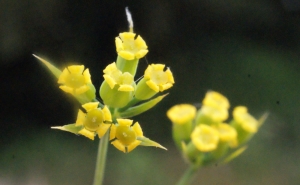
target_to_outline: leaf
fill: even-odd
[[[148,101],[139,105],[129,108],[125,111],[120,113],[119,114],[121,118],[129,118],[143,113],[152,108],[158,103],[166,96],[169,94],[164,94],[166,95],[162,95]]]
[[[32,54],[32,55],[44,64],[57,79],[58,79],[62,72],[62,71],[57,68],[49,62],[45,60],[34,54]]]
[[[247,146],[243,146],[245,147],[242,147],[238,149],[233,152],[222,161],[223,164],[224,162],[224,164],[229,162],[237,157],[243,153],[247,148]]]
[[[258,125],[259,127],[263,125],[264,121],[265,122],[269,115],[269,112],[265,112],[259,119],[258,121]]]
[[[79,126],[76,127],[75,124],[74,122],[74,124],[70,124],[62,126],[55,126],[50,128],[55,129],[56,129],[69,132],[76,134],[78,134],[78,133],[82,128]]]
[[[137,140],[142,141],[140,144],[142,146],[151,146],[156,147],[166,150],[168,149],[164,147],[158,143],[149,139],[150,138],[142,137],[138,137]]]

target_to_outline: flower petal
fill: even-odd
[[[135,141],[129,145],[127,147],[127,152],[129,153],[130,152],[138,146],[138,145],[142,142],[137,140]]]
[[[94,109],[97,109],[98,107],[99,102],[89,102],[91,103],[87,103],[81,106],[84,108],[87,112],[88,112]]]
[[[84,128],[78,132],[80,134],[87,137],[88,138],[92,140],[94,140],[94,136],[95,136],[94,132],[92,132]]]
[[[75,126],[79,126],[83,125],[83,122],[84,124],[86,114],[84,113],[80,110],[78,112],[77,119],[75,125]]]
[[[71,65],[73,66],[69,66],[68,68],[70,72],[70,73],[75,74],[82,74],[82,73],[84,69],[84,65]]]
[[[135,132],[138,137],[139,137],[143,136],[143,132],[141,128],[139,123],[137,121],[132,127],[132,128]]]
[[[100,123],[98,130],[96,131],[98,135],[99,138],[102,138],[108,130],[110,128],[111,124],[106,124],[102,123],[101,125]]]
[[[116,134],[116,127],[113,123],[110,130],[110,140],[114,139]]]
[[[104,116],[104,120],[106,121],[110,121],[111,123],[112,119],[111,114],[107,106],[103,106],[105,107],[102,109]]]
[[[126,153],[125,146],[118,140],[116,140],[111,143],[112,144],[119,150],[125,153]]]
[[[62,84],[66,82],[65,80],[66,78],[69,74],[69,72],[67,68],[65,68],[61,74],[58,79],[58,83]]]
[[[86,69],[83,73],[84,79],[85,79],[85,83],[91,83],[91,76],[89,70],[90,69]]]
[[[74,89],[64,85],[62,85],[58,87],[63,90],[65,92],[69,93],[74,94]]]

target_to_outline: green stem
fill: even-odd
[[[93,185],[102,185],[104,176],[107,152],[109,137],[109,132],[106,132],[106,133],[101,139],[99,143],[97,155],[96,166],[94,177],[94,180]]]
[[[189,185],[193,179],[193,178],[195,175],[197,171],[197,167],[196,169],[195,167],[191,165],[185,172],[177,184],[178,185]]]

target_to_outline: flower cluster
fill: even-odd
[[[244,144],[256,133],[266,117],[265,114],[260,121],[256,119],[248,113],[247,108],[243,106],[238,106],[233,109],[233,120],[226,122],[229,114],[228,110],[230,106],[228,99],[220,93],[212,91],[208,91],[203,100],[201,108],[197,111],[195,106],[188,104],[184,104],[176,105],[169,109],[167,113],[168,118],[173,122],[173,138],[177,146],[182,152],[185,157],[189,162],[198,167],[209,164],[220,159],[224,162],[227,162],[229,158],[232,159],[245,150]]]
[[[129,119],[128,118],[138,115],[152,108],[163,99],[167,95],[157,95],[172,87],[174,83],[174,79],[171,70],[163,64],[150,64],[145,71],[144,76],[137,82],[134,80],[139,60],[145,56],[148,52],[148,47],[142,37],[133,32],[133,28],[130,26],[130,31],[121,33],[115,38],[116,50],[118,55],[116,61],[108,65],[103,71],[103,76],[104,80],[100,86],[99,93],[101,101],[96,98],[96,91],[91,79],[90,71],[82,65],[71,65],[62,70],[62,71],[47,61],[35,55],[34,56],[42,62],[55,76],[60,84],[59,88],[65,92],[70,94],[78,100],[82,106],[78,112],[77,119],[75,123],[62,126],[51,127],[84,136],[92,140],[97,136],[101,138],[110,133],[111,144],[121,151],[126,153],[131,151],[139,145],[146,146],[153,146],[165,149],[163,146],[145,137],[139,123]]]

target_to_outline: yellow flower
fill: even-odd
[[[119,37],[116,37],[115,42],[118,55],[127,60],[130,60],[139,59],[145,56],[148,52],[147,46],[144,40],[139,36],[136,37],[136,34],[131,32],[124,32],[119,34]]]
[[[110,111],[109,110],[105,105],[103,109],[97,107],[99,103],[100,102],[92,102],[82,105],[82,106],[86,111],[88,113],[85,113],[80,110],[79,110],[75,126],[81,126],[82,128],[78,133],[87,137],[92,140],[94,140],[94,137],[97,132],[99,138],[101,138],[107,131],[111,125],[112,120]]]
[[[220,108],[228,109],[230,106],[228,99],[226,97],[219,93],[214,91],[210,91],[206,93],[205,97],[202,102],[202,104],[206,106],[210,106]]]
[[[177,124],[182,124],[187,123],[194,119],[196,114],[196,109],[193,105],[187,104],[179,104],[181,105],[176,105],[169,109],[167,113],[168,118],[174,123]]]
[[[160,91],[161,92],[168,89],[172,87],[174,83],[174,79],[172,73],[170,69],[164,70],[165,65],[161,64],[150,64],[145,71],[143,79],[138,82],[135,93],[135,98],[139,100],[146,100],[152,97]]]
[[[64,69],[60,76],[59,75],[58,82],[60,84],[62,84],[59,88],[68,93],[70,93],[76,96],[77,95],[84,93],[90,89],[88,85],[89,84],[91,84],[91,77],[88,69],[87,68],[84,72],[84,66],[82,65],[73,65]]]
[[[117,85],[119,85],[118,91],[134,91],[134,90],[133,83],[134,85],[133,76],[129,73],[127,72],[123,73],[119,70],[118,69],[115,63],[111,63],[103,70],[104,74],[103,77],[110,87],[112,89]]]
[[[236,140],[237,138],[237,131],[231,126],[225,123],[220,123],[216,128],[219,134],[220,141],[225,142],[232,142]]]
[[[247,108],[243,106],[237,106],[239,107],[235,107],[233,111],[233,117],[235,122],[239,125],[246,131],[250,133],[256,133],[258,129],[259,125],[258,121],[252,116],[247,112]]]
[[[202,152],[209,152],[214,150],[217,148],[219,140],[219,135],[217,130],[210,126],[203,124],[199,124],[194,130],[191,135],[191,139],[193,143],[198,150]]]
[[[117,119],[118,124],[113,124],[110,131],[110,140],[113,140],[112,143],[117,149],[125,153],[129,152],[136,148],[137,146],[141,144],[141,141],[137,140],[138,137],[143,137],[143,133],[141,128],[138,122],[135,122],[133,126],[132,127],[133,120],[125,119]]]
[[[228,118],[228,110],[226,109],[221,108],[217,107],[205,106],[205,105],[201,107],[197,116],[196,121],[197,124],[202,123],[210,124],[213,123],[217,123],[222,122]]]
[[[172,87],[175,82],[174,83],[174,79],[172,73],[168,67],[168,69],[164,71],[165,65],[161,64],[150,64],[145,71],[144,78],[146,81],[146,83],[150,88],[156,92],[161,92],[168,89]]]

